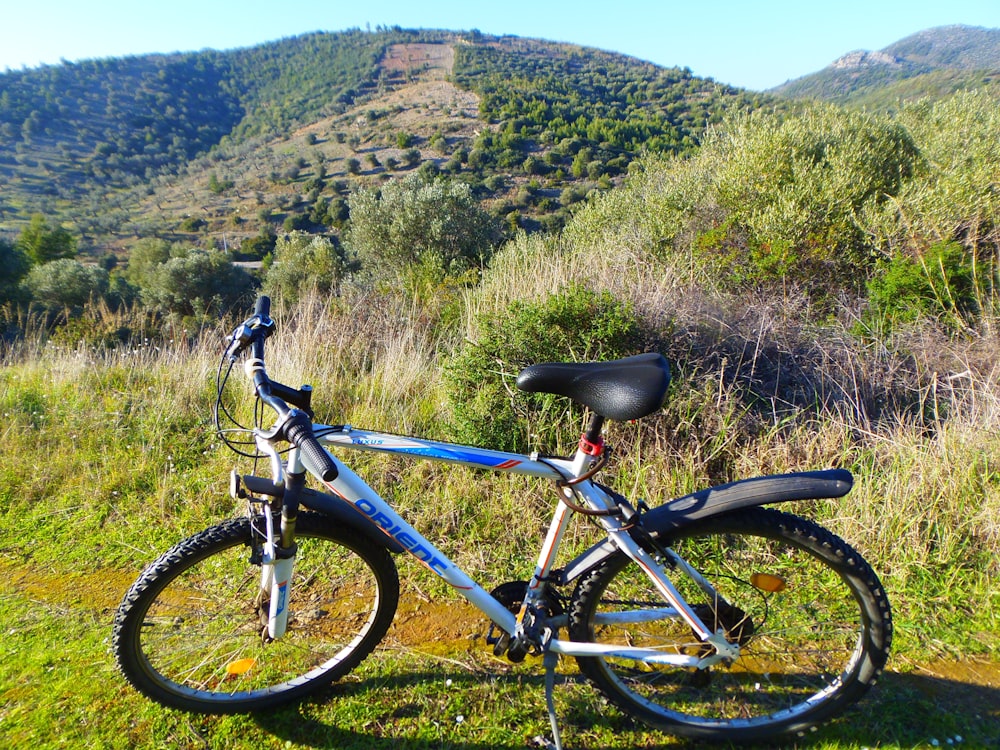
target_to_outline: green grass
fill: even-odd
[[[67,580],[57,576],[22,579],[5,567],[0,595],[4,638],[0,651],[0,736],[8,747],[86,746],[93,748],[309,748],[503,750],[522,748],[536,735],[548,735],[540,664],[533,660],[516,667],[488,655],[481,641],[450,647],[446,653],[431,653],[390,635],[388,647],[373,654],[353,674],[319,696],[295,706],[255,716],[202,717],[165,709],[150,703],[126,686],[113,668],[108,651],[110,606],[122,583],[119,576],[94,575]],[[993,686],[974,687],[920,670],[887,674],[873,692],[847,715],[793,746],[826,750],[867,747],[922,748],[960,736],[964,748],[995,748],[1000,707],[999,670],[993,667]],[[567,748],[688,747],[683,742],[632,724],[578,679],[571,663],[562,663],[556,692],[557,708]]]
[[[196,717],[162,709],[137,695],[116,672],[108,649],[114,608],[140,569],[170,544],[238,511],[226,492],[228,471],[238,461],[217,443],[210,420],[219,332],[207,332],[203,340],[105,353],[32,344],[8,353],[0,372],[0,720],[0,737],[11,747],[350,748],[523,748],[535,735],[548,735],[540,664],[515,667],[488,655],[480,637],[487,626],[482,617],[440,629],[419,614],[458,612],[455,594],[415,564],[399,560],[407,599],[386,645],[327,695],[294,707],[257,717]],[[845,500],[798,506],[856,545],[882,575],[897,619],[890,671],[856,710],[802,742],[802,747],[842,750],[861,747],[918,748],[962,736],[961,747],[996,747],[1000,722],[1000,569],[1000,449],[984,383],[978,408],[926,430],[901,424],[875,434],[834,415],[743,440],[723,386],[678,391],[678,414],[648,420],[652,428],[611,426],[608,439],[625,447],[607,481],[654,504],[704,484],[722,457],[735,476],[841,465],[854,470],[857,486]],[[439,437],[443,410],[433,336],[400,323],[398,311],[388,308],[348,318],[319,305],[282,319],[270,348],[283,382],[313,382],[320,419]],[[529,574],[555,496],[528,480],[359,455],[355,466],[433,541],[487,587]],[[633,726],[578,679],[572,662],[563,662],[557,700],[568,748],[684,747],[668,736]],[[593,528],[582,522],[566,538],[572,550],[595,540]],[[230,398],[243,410],[250,405],[235,389]]]

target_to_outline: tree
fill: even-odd
[[[235,183],[232,179],[224,179],[220,180],[214,171],[210,176],[208,185],[208,189],[213,193],[217,195],[221,194],[235,186]]]
[[[278,299],[287,304],[293,303],[312,290],[326,295],[335,293],[343,275],[344,263],[330,239],[323,236],[313,236],[303,232],[293,232],[278,239],[274,251],[274,260],[264,280],[263,289],[265,293]]]
[[[401,157],[404,165],[412,167],[420,163],[422,157],[420,151],[415,148],[409,148],[402,153]]]
[[[155,310],[187,316],[203,316],[209,311],[227,308],[252,290],[254,283],[252,277],[241,268],[233,265],[225,254],[219,251],[208,251],[193,249],[182,256],[174,257],[154,267],[147,278],[141,295],[145,304]]]
[[[363,270],[373,278],[394,282],[404,280],[420,268],[440,280],[447,275],[456,276],[487,261],[500,237],[498,222],[480,207],[467,184],[441,179],[430,182],[415,174],[404,179],[391,181],[380,188],[362,188],[349,198],[351,225],[346,241],[349,249],[363,263]]]
[[[265,225],[261,230],[257,236],[245,239],[241,242],[239,250],[243,257],[259,260],[263,259],[268,254],[273,252],[277,241],[277,237],[273,229],[270,225]]]
[[[20,295],[19,287],[21,281],[29,271],[30,265],[28,258],[16,245],[0,240],[0,268],[4,269],[0,277],[0,305],[10,302],[16,302]]]
[[[165,262],[171,257],[171,246],[166,240],[152,238],[146,238],[138,241],[131,247],[127,266],[122,275],[133,286],[140,289],[146,286],[156,267]]]
[[[32,300],[50,310],[66,308],[82,307],[94,298],[103,297],[108,290],[109,280],[109,273],[100,267],[86,266],[74,259],[62,258],[40,265],[36,265],[29,272],[23,284]]]
[[[54,260],[74,257],[76,253],[76,240],[69,231],[61,227],[51,228],[43,214],[33,214],[28,226],[23,230],[17,241],[17,246],[34,265],[40,265]]]

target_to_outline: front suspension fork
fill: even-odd
[[[268,602],[266,626],[263,636],[267,641],[280,638],[286,633],[289,614],[289,598],[297,548],[295,533],[298,508],[298,498],[305,483],[305,475],[288,472],[285,476],[285,485],[279,526],[275,529],[275,520],[270,505],[264,505],[264,539],[261,552],[260,588],[257,600],[263,614],[263,602]]]

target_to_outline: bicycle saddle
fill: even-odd
[[[670,369],[664,357],[657,353],[647,353],[613,361],[580,363],[542,363],[529,366],[519,373],[515,384],[519,389],[528,392],[549,393],[568,397],[604,417],[624,421],[639,419],[658,410],[663,403],[670,380]]]

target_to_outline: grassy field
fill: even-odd
[[[394,748],[509,749],[530,747],[534,737],[548,735],[540,665],[534,662],[517,667],[488,655],[481,638],[486,625],[482,618],[447,599],[419,600],[428,613],[417,612],[413,590],[386,644],[341,683],[301,705],[250,717],[200,717],[160,708],[131,691],[113,669],[108,652],[109,624],[116,598],[127,583],[125,574],[97,571],[88,575],[60,575],[4,566],[1,593],[5,636],[0,669],[4,706],[0,713],[0,734],[10,747],[191,748]],[[867,747],[920,748],[952,745],[971,748],[996,748],[1000,671],[995,663],[911,660],[903,651],[872,693],[850,713],[793,746],[826,750]],[[567,748],[686,747],[685,743],[630,723],[606,703],[564,663],[557,687],[557,705]],[[428,632],[442,637],[438,642],[428,641]]]
[[[385,646],[328,694],[296,707],[256,717],[195,717],[159,708],[136,695],[116,673],[109,652],[110,626],[116,604],[141,567],[175,541],[238,511],[225,492],[234,457],[218,444],[210,418],[221,329],[195,336],[176,334],[109,351],[30,340],[6,352],[0,378],[3,447],[0,457],[0,734],[10,747],[203,748],[523,748],[548,731],[539,663],[513,666],[488,654],[482,640],[487,623],[418,567],[400,559],[405,600]],[[985,379],[959,410],[955,393],[936,429],[904,423],[878,428],[842,414],[777,426],[755,441],[740,440],[727,385],[707,375],[682,381],[672,416],[652,419],[653,431],[630,425],[611,427],[608,438],[626,447],[608,481],[655,503],[704,483],[722,460],[737,476],[838,465],[854,471],[857,486],[845,500],[802,507],[859,548],[881,574],[894,607],[896,634],[889,672],[858,709],[799,744],[811,748],[996,747],[1000,740],[1000,569],[1000,446],[996,395]],[[380,302],[351,317],[325,305],[306,306],[282,317],[269,352],[273,375],[284,382],[313,382],[320,419],[439,437],[445,413],[437,351],[441,342],[396,307]],[[365,458],[358,465],[430,539],[487,586],[526,576],[553,496],[526,480]],[[577,677],[574,665],[563,663],[557,699],[567,746],[581,748],[682,747],[679,742],[630,724]],[[595,537],[584,523],[568,539],[577,549]]]

